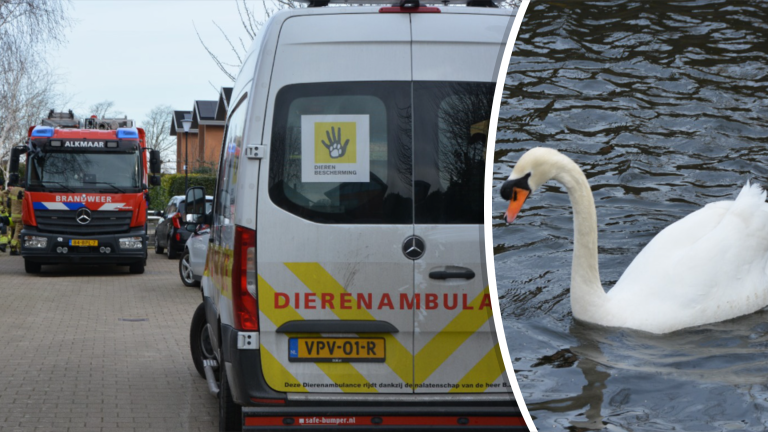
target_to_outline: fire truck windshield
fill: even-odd
[[[39,153],[28,158],[29,162],[28,190],[41,190],[60,189],[75,191],[126,192],[139,189],[141,185],[141,160],[138,152],[75,152],[68,151],[64,152],[47,152]]]

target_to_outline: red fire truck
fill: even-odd
[[[20,184],[25,187],[23,202],[23,229],[21,233],[21,251],[27,273],[39,273],[43,264],[79,264],[90,265],[111,264],[129,266],[130,273],[143,273],[147,257],[147,228],[148,184],[159,185],[158,175],[148,175],[147,158],[152,173],[160,173],[159,151],[145,149],[145,134],[143,129],[134,127],[131,119],[88,119],[82,124],[70,113],[50,113],[41,125],[30,127],[28,145],[14,148],[11,155],[9,185]],[[18,171],[20,156],[26,153],[26,171],[24,181],[20,181]]]

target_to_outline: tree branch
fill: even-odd
[[[208,47],[204,42],[201,37],[193,21],[193,26],[195,29],[196,34],[200,42],[204,48],[216,65],[231,81],[235,81],[236,77],[229,72],[218,58]]]

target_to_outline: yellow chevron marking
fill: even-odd
[[[310,290],[316,293],[330,293],[339,294],[347,292],[319,263],[285,263],[286,267]],[[386,363],[404,383],[412,383],[413,354],[405,347],[391,334],[380,334],[385,338],[387,354]],[[333,308],[333,313],[342,320],[376,320],[367,310],[360,308],[347,309]]]
[[[490,312],[478,309],[484,295],[489,292],[487,287],[477,295],[470,304],[473,309],[462,311],[426,344],[415,356],[415,381],[416,385],[424,383],[435,370],[443,363],[492,316]]]
[[[220,292],[222,296],[231,300],[232,296],[232,286],[231,275],[233,251],[225,248],[219,245],[213,245],[209,248],[206,263],[206,275],[209,275],[214,287]]]
[[[263,370],[269,371],[269,375],[265,374],[265,378],[268,376],[274,380],[281,383],[287,383],[292,384],[291,391],[300,392],[307,392],[308,390],[304,388],[301,384],[277,359],[262,345],[260,346],[261,352],[261,358],[263,365]]]
[[[258,275],[258,291],[259,297],[258,302],[259,310],[266,315],[275,326],[278,327],[288,321],[301,320],[305,319],[291,306],[279,309],[280,310],[274,308],[274,300],[276,292],[263,278],[261,275]]]
[[[319,362],[314,364],[320,369],[336,384],[346,384],[350,383],[359,384],[360,388],[348,387],[338,387],[345,392],[379,392],[375,389],[364,386],[369,383],[361,373],[350,363],[325,363]],[[275,291],[259,274],[258,279],[259,304],[260,309],[275,326],[279,326],[288,321],[301,320],[305,319],[292,307],[288,307],[278,310],[274,309],[274,303],[269,301],[275,299]],[[276,383],[278,387],[283,385],[283,381],[274,377],[270,371],[270,375],[268,381]],[[319,334],[303,334],[300,336],[314,336],[319,337]],[[302,391],[308,391],[302,387]],[[281,363],[280,367],[285,369]],[[320,388],[321,391],[326,389]]]
[[[458,382],[458,387],[450,389],[450,392],[458,393],[473,392],[485,392],[488,388],[487,384],[494,383],[505,370],[498,343]],[[483,384],[481,388],[473,387],[478,383]]]
[[[354,384],[360,387],[340,387],[341,390],[348,393],[369,393],[378,392],[378,390],[371,388],[367,379],[349,363],[324,363],[320,362],[314,364],[318,367],[336,384]],[[325,391],[323,388],[319,391]]]

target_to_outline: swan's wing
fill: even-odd
[[[765,202],[765,194],[760,187],[747,184],[735,200],[712,203],[674,223],[659,233],[637,256],[608,295],[615,310],[632,311],[626,319],[644,322],[643,327],[653,326],[660,332],[712,322],[720,321],[753,312],[768,304],[768,275],[765,270],[768,259],[768,206]],[[639,324],[627,322],[628,326],[639,328]]]

